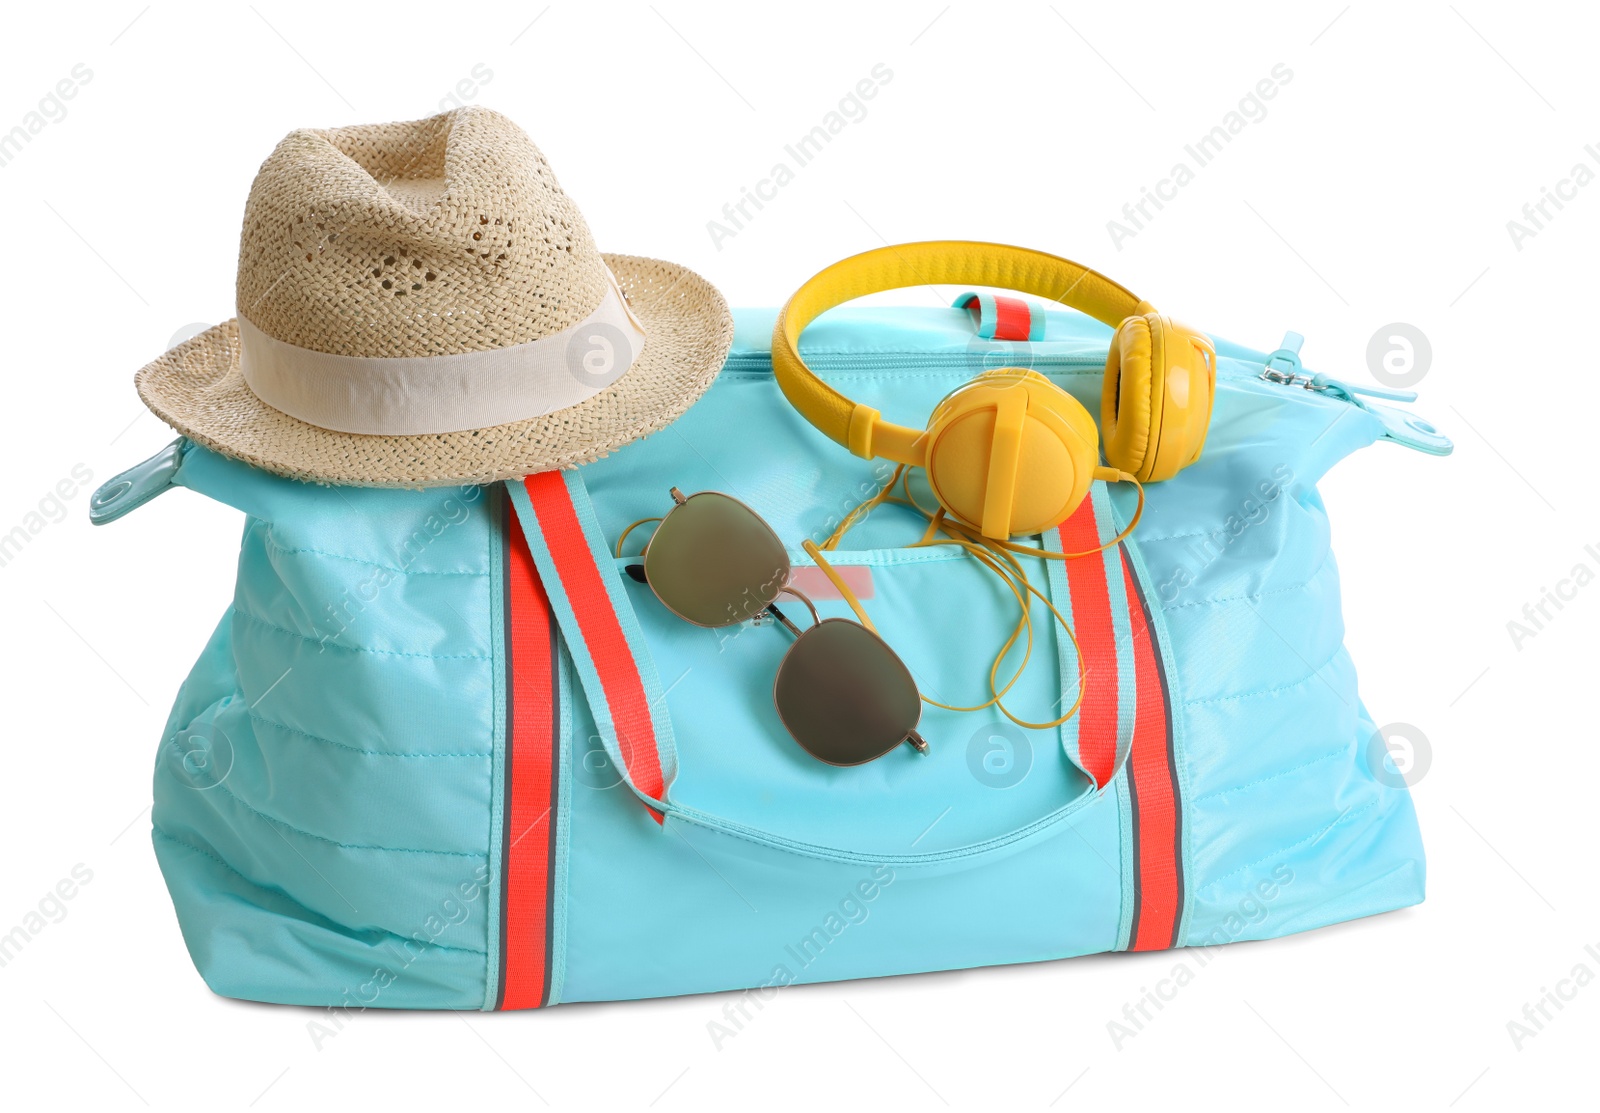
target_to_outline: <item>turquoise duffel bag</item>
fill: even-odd
[[[95,521],[111,521],[171,486],[189,487],[245,513],[236,595],[177,697],[156,761],[152,837],[191,955],[209,987],[226,997],[336,1007],[491,1009],[740,989],[1273,937],[1414,904],[1423,899],[1424,857],[1412,804],[1356,691],[1318,478],[1345,454],[1383,438],[1439,454],[1450,445],[1426,423],[1300,371],[1292,350],[1267,355],[1218,341],[1218,395],[1203,459],[1148,491],[1148,509],[1129,542],[1092,557],[1028,568],[1076,630],[1086,676],[1080,713],[1055,730],[1021,730],[995,713],[924,712],[925,758],[905,747],[865,766],[838,769],[804,755],[777,720],[770,687],[790,637],[776,626],[705,630],[672,617],[610,551],[623,528],[669,507],[668,488],[726,491],[754,507],[783,538],[825,617],[850,613],[800,551],[882,484],[888,471],[834,446],[789,407],[770,376],[771,311],[743,311],[732,353],[713,388],[677,423],[594,464],[502,486],[409,491],[311,486],[271,475],[184,441],[104,485],[92,502]],[[804,337],[808,363],[851,395],[911,423],[984,366],[1032,366],[1094,408],[1111,330],[1071,310],[1049,311],[1040,341],[980,341],[962,310],[845,308],[823,317]],[[910,549],[926,522],[888,504],[851,530],[833,559],[927,695],[953,704],[982,700],[990,661],[1017,617],[1003,585],[955,548]],[[1041,633],[1008,705],[1038,720],[1078,694],[1072,642]],[[1133,493],[1100,485],[1049,546],[1087,548],[1116,534],[1133,510]]]

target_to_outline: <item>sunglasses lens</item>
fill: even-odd
[[[782,721],[796,740],[812,756],[834,765],[856,765],[881,757],[904,741],[920,720],[920,699],[917,688],[906,666],[881,639],[861,625],[842,619],[827,619],[807,630],[793,645],[781,665],[774,688],[775,701]]]
[[[774,600],[789,577],[790,565],[784,546],[768,525],[748,507],[725,495],[707,491],[692,496],[669,513],[656,530],[646,549],[644,564],[647,581],[664,604],[689,622],[708,627],[728,626],[752,618]]]

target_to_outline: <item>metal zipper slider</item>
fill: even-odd
[[[1267,357],[1260,378],[1283,385],[1295,386],[1352,401],[1358,395],[1392,401],[1413,402],[1418,398],[1416,392],[1382,387],[1352,385],[1322,374],[1306,375],[1299,354],[1305,338],[1297,332],[1290,331],[1285,334],[1281,347]]]
[[[1266,358],[1260,379],[1282,385],[1293,386],[1346,402],[1371,414],[1384,429],[1382,437],[1432,455],[1448,455],[1453,447],[1450,440],[1423,418],[1385,406],[1363,401],[1361,396],[1400,402],[1414,402],[1418,396],[1415,391],[1352,385],[1321,374],[1305,375],[1299,354],[1305,338],[1300,334],[1289,330],[1285,335],[1281,347]]]
[[[1280,348],[1267,357],[1260,378],[1277,384],[1313,389],[1313,379],[1303,374],[1299,353],[1305,338],[1297,332],[1287,331]]]

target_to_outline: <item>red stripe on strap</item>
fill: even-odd
[[[565,481],[559,472],[545,472],[526,477],[524,484],[536,513],[544,541],[556,565],[560,586],[577,618],[590,657],[599,676],[624,761],[634,784],[645,794],[658,800],[664,797],[664,780],[650,707],[641,676],[580,523]],[[650,812],[658,822],[664,822],[664,816],[651,807]]]
[[[506,608],[505,637],[507,721],[506,735],[502,913],[498,1009],[535,1008],[547,1003],[549,987],[553,836],[558,724],[555,678],[555,618],[510,500],[506,498]]]
[[[1031,333],[1031,308],[1025,300],[1006,296],[995,295],[994,299],[996,315],[995,339],[1006,341],[1029,341]]]
[[[1078,748],[1081,762],[1098,787],[1104,787],[1114,773],[1118,736],[1118,658],[1103,557],[1092,555],[1065,561],[1073,624],[1086,669],[1085,686],[1078,717]],[[1062,552],[1085,552],[1101,545],[1091,494],[1058,529]]]
[[[1135,815],[1136,901],[1130,950],[1155,950],[1175,947],[1182,900],[1177,780],[1171,749],[1171,734],[1163,676],[1144,603],[1125,553],[1121,556],[1132,627],[1136,691],[1136,720],[1128,763]]]

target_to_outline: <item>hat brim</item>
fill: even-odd
[[[226,321],[173,348],[136,373],[140,397],[155,414],[191,440],[276,474],[324,484],[411,488],[500,481],[589,462],[671,423],[710,387],[732,344],[733,322],[725,299],[708,281],[684,267],[638,256],[604,255],[647,337],[638,358],[616,382],[576,405],[532,419],[481,429],[439,434],[392,436],[340,433],[309,424],[269,406],[253,393],[240,373],[238,321]]]

